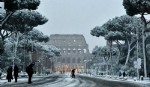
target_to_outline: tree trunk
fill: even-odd
[[[16,40],[14,48],[14,53],[13,64],[13,68],[14,66],[14,61],[15,63],[14,59],[16,58],[17,49],[19,38],[19,32],[17,32],[16,35]]]
[[[127,64],[130,56],[131,48],[131,43],[130,45],[128,41],[128,52],[125,64],[126,67]]]
[[[119,51],[118,55],[119,53],[118,58],[118,64],[119,62],[119,61],[122,55],[121,47],[119,43],[116,41],[117,47]]]
[[[146,63],[146,59],[145,46],[145,30],[147,30],[147,24],[148,24],[145,17],[144,18],[144,13],[142,13],[141,18],[142,22],[143,20],[144,25],[144,29],[142,29],[142,49],[143,47],[142,51],[143,49],[143,53],[144,67],[144,76],[147,77],[147,72]]]
[[[110,71],[112,76],[113,74],[113,66],[112,53],[112,41],[110,41],[110,46],[109,51],[110,49],[110,56],[111,64],[111,68]]]
[[[108,67],[108,63],[106,63],[106,75],[108,75],[108,69],[109,71]]]
[[[137,28],[136,30],[136,34],[137,40],[136,44],[137,48],[136,47],[137,56],[137,60],[139,57],[139,33]],[[137,67],[137,75],[138,81],[140,78],[139,73],[139,69]]]
[[[146,27],[145,25],[145,29],[142,30],[142,43],[143,53],[144,65],[144,76],[147,77],[147,73],[146,64],[146,60],[145,47],[145,35],[144,31],[146,28]]]

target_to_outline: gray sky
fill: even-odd
[[[117,16],[125,15],[126,14],[122,4],[122,0],[41,0],[41,3],[38,9],[38,11],[49,19],[49,21],[45,24],[41,26],[38,27],[38,29],[47,35],[54,34],[83,34],[87,42],[89,45],[90,52],[96,45],[100,46],[104,46],[106,45],[106,41],[101,37],[99,38],[91,35],[90,32],[95,26],[100,26],[104,23],[113,18]]]

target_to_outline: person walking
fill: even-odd
[[[33,70],[33,66],[36,64],[32,63],[30,65],[26,67],[26,71],[28,75],[28,84],[31,84],[32,83],[31,79],[32,81]]]
[[[17,82],[18,74],[19,70],[17,65],[15,65],[14,68],[14,74],[15,82]]]
[[[123,76],[122,75],[121,71],[120,73],[119,71],[119,77]]]
[[[72,76],[72,78],[75,78],[75,70],[74,68],[71,72]]]
[[[6,79],[9,81],[7,82],[11,82],[11,79],[13,79],[12,72],[12,66],[10,66],[7,70],[7,74]]]
[[[0,68],[0,78],[1,80],[2,71]]]
[[[126,75],[125,70],[123,73],[123,77],[127,76]]]
[[[150,79],[150,71],[149,73],[149,81]]]

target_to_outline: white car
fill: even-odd
[[[27,77],[28,76],[26,72],[21,72],[17,75],[19,75],[19,77]]]

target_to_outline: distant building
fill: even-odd
[[[61,55],[62,56],[53,58],[54,64],[54,68],[56,72],[70,72],[72,68],[73,69],[78,69],[75,71],[82,72],[86,69],[86,64],[85,60],[87,60],[91,58],[91,55],[88,48],[88,44],[87,44],[85,39],[83,35],[79,34],[53,34],[51,35],[50,36],[50,40],[45,44],[53,45],[60,49]]]

